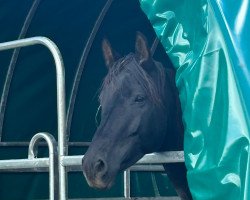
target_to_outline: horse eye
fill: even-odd
[[[144,101],[145,99],[145,97],[141,95],[138,95],[135,99],[135,101],[136,103],[140,103]]]

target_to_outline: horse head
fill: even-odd
[[[101,122],[95,133],[91,144],[82,161],[83,171],[89,185],[93,187],[103,189],[111,187],[118,172],[124,170],[134,164],[147,153],[165,151],[167,147],[176,146],[173,138],[168,136],[172,134],[174,121],[176,117],[176,108],[175,89],[168,77],[165,70],[160,63],[155,61],[152,57],[145,38],[141,33],[138,33],[136,38],[135,47],[135,53],[131,53],[124,57],[117,59],[110,44],[107,40],[103,41],[102,46],[105,62],[108,68],[108,73],[103,82],[99,98],[101,109]]]

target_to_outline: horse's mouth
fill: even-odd
[[[94,182],[89,183],[88,181],[89,186],[95,188],[96,189],[105,190],[109,189],[113,186],[113,182],[106,183],[98,181],[94,181],[96,182]]]

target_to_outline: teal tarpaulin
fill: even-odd
[[[223,199],[230,200],[250,200],[250,195],[250,160],[249,144],[250,134],[249,125],[250,103],[250,63],[247,59],[250,52],[250,43],[249,34],[250,20],[249,1],[241,1],[224,0],[220,1],[190,0],[177,1],[171,0],[141,0],[141,6],[151,22],[166,51],[177,70],[176,83],[179,90],[183,113],[183,119],[185,126],[185,159],[188,170],[188,181],[194,199],[207,200],[219,200]]]

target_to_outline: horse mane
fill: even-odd
[[[151,76],[140,66],[139,61],[135,54],[131,53],[126,56],[116,61],[113,66],[109,69],[108,73],[104,79],[104,80],[100,89],[102,90],[104,88],[108,86],[113,90],[118,90],[117,85],[116,83],[118,74],[122,72],[124,70],[128,71],[138,82],[146,93],[151,101],[156,105],[160,106],[164,106],[164,92],[166,80],[166,73],[165,68],[160,64],[162,63],[157,62],[151,63],[155,65],[157,73],[156,81],[154,81],[152,76]],[[100,93],[99,98],[101,101],[102,97],[102,93]],[[129,65],[130,61],[131,62],[135,63],[133,65]]]

